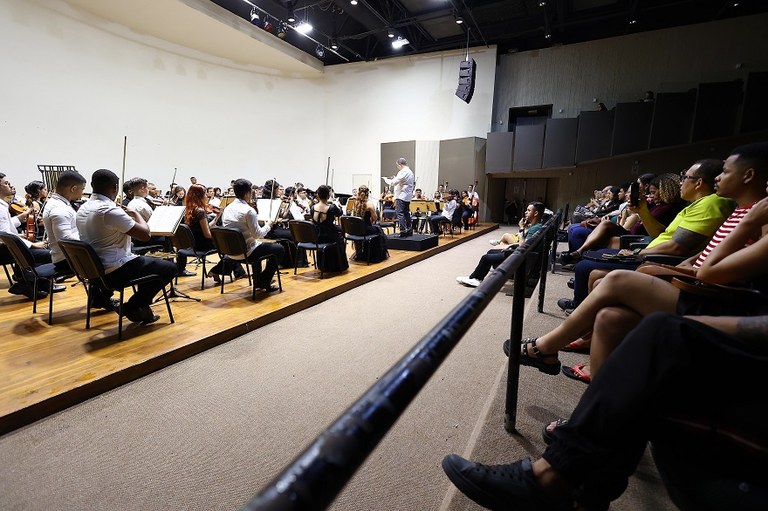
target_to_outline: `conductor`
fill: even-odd
[[[396,216],[400,231],[399,237],[410,237],[413,233],[410,211],[410,202],[412,198],[414,186],[414,173],[408,166],[405,158],[401,157],[395,162],[398,169],[397,175],[391,178],[382,177],[386,184],[394,187],[395,206]]]

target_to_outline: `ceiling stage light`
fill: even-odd
[[[401,36],[398,36],[397,39],[392,42],[392,47],[395,49],[399,49],[408,44],[409,44],[409,41]]]
[[[323,46],[319,44],[318,44],[315,50],[316,55],[320,58],[323,58],[325,54],[325,50]]]
[[[252,7],[250,14],[250,17],[251,23],[255,24],[259,24],[260,22],[260,16],[258,12],[255,7]]]
[[[299,23],[295,28],[296,31],[302,34],[306,34],[312,31],[313,28],[312,25],[305,21]]]

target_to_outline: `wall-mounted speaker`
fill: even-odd
[[[455,93],[456,96],[467,103],[471,101],[474,92],[476,72],[476,64],[473,58],[461,62],[460,65],[458,87]]]

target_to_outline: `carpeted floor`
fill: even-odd
[[[397,360],[470,290],[455,283],[455,276],[469,274],[491,238],[499,236],[495,232],[462,245],[218,347],[0,438],[0,509],[13,510],[62,509],[66,510],[237,509],[252,496]],[[554,417],[567,416],[583,389],[583,384],[523,368],[519,424],[522,437],[507,436],[502,423],[506,360],[500,348],[510,329],[511,298],[500,293],[331,507],[336,510],[373,510],[478,509],[454,491],[439,466],[443,455],[453,452],[468,454],[483,462],[505,462],[527,453],[535,457],[543,447],[539,433],[542,423]],[[615,505],[616,509],[666,509],[666,498],[652,466],[644,465],[627,495]],[[535,334],[551,328],[564,317],[550,307],[563,292],[568,275],[550,276],[545,315],[528,308],[525,334]]]

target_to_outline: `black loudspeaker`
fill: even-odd
[[[476,72],[476,64],[473,58],[461,62],[460,65],[458,87],[455,93],[456,96],[467,103],[471,101],[474,92]]]

